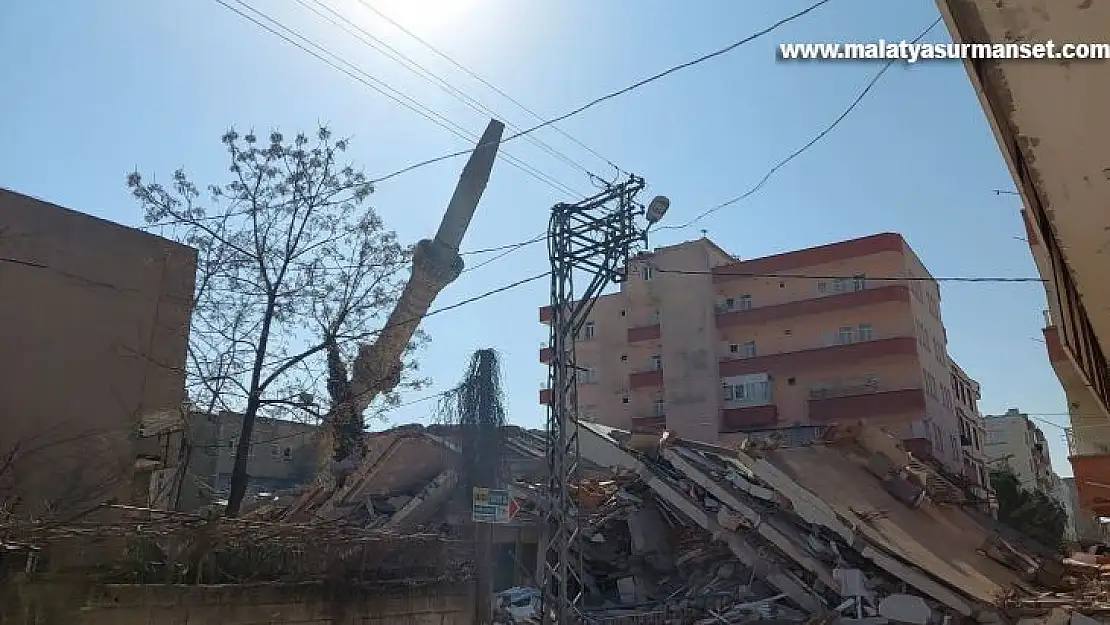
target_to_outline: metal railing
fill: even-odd
[[[809,392],[809,399],[827,399],[839,397],[877,393],[878,391],[878,381],[854,385],[848,385],[826,388],[811,389]]]
[[[1069,456],[1105,455],[1110,453],[1110,424],[1105,425],[1083,426],[1065,428],[1065,434]]]

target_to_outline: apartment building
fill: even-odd
[[[989,485],[987,458],[985,446],[986,436],[986,426],[977,404],[981,397],[981,386],[973,379],[954,361],[950,362],[950,384],[956,415],[959,421],[960,443],[962,454],[962,474],[973,484],[983,489]],[[985,496],[986,492],[982,490],[981,495]]]
[[[1106,152],[1110,131],[1102,115],[1110,98],[1110,66],[1101,62],[1019,63],[968,57],[963,63],[1008,167],[1021,202],[1031,251],[1045,285],[1048,304],[1044,334],[1049,358],[1067,396],[1071,422],[1069,459],[1076,477],[1081,508],[1102,515],[1110,515],[1110,423],[1110,313],[1110,283],[1105,278],[1105,251],[1110,245],[1110,213],[1106,209],[1110,187],[1106,182]],[[1110,3],[1027,3],[986,0],[936,0],[954,42],[992,43],[1022,41],[1086,42],[1103,40],[1110,22]]]
[[[581,418],[635,430],[671,430],[681,437],[711,442],[787,428],[792,435],[835,422],[867,421],[902,437],[916,453],[933,456],[957,474],[963,470],[963,456],[938,286],[900,234],[886,233],[760,258],[740,261],[706,238],[659,249],[634,259],[619,292],[599,298],[575,345],[579,369],[579,409]],[[551,321],[550,306],[539,309],[541,323]],[[551,351],[543,348],[540,361],[549,362]],[[541,390],[541,402],[549,402],[550,392]]]
[[[1049,448],[1042,430],[1024,413],[1015,408],[1011,408],[1003,415],[989,415],[984,419],[987,432],[986,450],[989,464],[992,468],[1008,467],[1018,478],[1023,488],[1039,491],[1051,496],[1056,494],[1055,475],[1052,469]]]

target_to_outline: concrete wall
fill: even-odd
[[[315,584],[211,586],[142,586],[120,585],[86,586],[77,584],[39,582],[22,586],[18,602],[10,594],[0,608],[0,622],[13,625],[244,625],[363,625],[397,623],[420,625],[468,625],[474,621],[473,590],[471,584],[459,583],[407,589],[382,590],[329,588]]]
[[[195,250],[170,241],[0,188],[0,346],[4,374],[0,384],[0,453],[18,445],[23,454],[15,475],[26,506],[40,508],[51,499],[64,507],[83,508],[88,502],[115,493],[130,476],[134,462],[132,438],[140,412],[180,408],[184,399],[184,368],[195,271]]]
[[[1046,452],[1037,452],[1033,447],[1038,444],[1047,449],[1043,433],[1022,414],[1015,409],[1010,409],[1005,415],[987,416],[985,420],[988,438],[986,448],[987,455],[992,461],[991,468],[1009,467],[1018,478],[1024,488],[1031,490],[1039,490],[1049,495],[1053,495],[1045,478],[1051,471],[1051,465]]]
[[[927,414],[935,413],[944,426],[943,444],[957,438],[956,454],[948,453],[948,461],[959,470],[958,425],[952,404],[941,399],[949,378],[939,294],[935,281],[902,282],[902,276],[928,277],[928,273],[900,235],[888,233],[739,262],[703,239],[659,249],[633,262],[621,292],[603,297],[591,313],[589,330],[577,342],[578,364],[591,370],[579,385],[579,404],[586,419],[620,428],[667,428],[684,437],[715,442],[721,433],[864,418],[909,437]],[[726,399],[721,385],[763,384],[770,384],[770,398],[738,401]],[[924,395],[926,369],[936,381],[927,404]],[[929,349],[914,347],[924,340],[927,327]]]

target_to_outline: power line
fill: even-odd
[[[725,47],[692,60],[672,67],[621,89],[608,93],[570,111],[503,138],[501,144],[513,140],[577,115],[602,103],[640,88],[674,73],[720,56],[761,37],[788,23],[797,19],[817,9],[832,0],[820,0],[814,4],[777,22],[735,42]],[[426,166],[470,153],[469,149],[443,155],[411,164],[403,168],[372,180],[371,183],[378,183]]]
[[[362,5],[419,43],[463,72],[515,105],[538,121],[544,121],[544,117],[537,113],[491,82],[413,32],[374,6],[366,0],[358,0]],[[550,128],[579,146],[599,159],[604,161],[617,172],[618,176],[628,173],[618,166],[614,162],[588,146],[584,143],[558,126],[551,124]]]
[[[242,0],[234,0],[235,2],[319,51],[310,49],[292,38],[222,0],[213,0],[220,5],[332,67],[404,107],[414,112],[444,129],[467,141],[472,141],[478,137],[471,133],[449,119],[369,74],[359,67]],[[500,156],[513,166],[560,192],[572,197],[585,195],[574,189],[515,157],[501,150]],[[463,153],[469,154],[473,149],[467,149]],[[340,64],[345,64],[354,70],[348,68]]]
[[[684,229],[723,209],[746,199],[758,191],[782,168],[821,141],[829,134],[850,114],[856,109],[883,76],[894,64],[897,60],[892,59],[883,65],[869,81],[847,108],[827,126],[802,146],[777,163],[761,178],[757,184],[742,194],[721,203],[705,211],[694,218],[680,225],[659,226],[659,230]],[[916,44],[941,22],[942,18],[938,17],[911,42]]]
[[[825,275],[802,273],[775,273],[735,272],[724,270],[688,270],[664,269],[651,265],[657,272],[685,275],[704,275],[778,279],[837,280],[856,280],[860,276],[836,275]],[[975,283],[1044,283],[1045,279],[1037,277],[980,277],[964,276],[942,277],[904,276],[877,276],[865,275],[863,279],[869,282],[952,282]]]
[[[747,199],[762,189],[766,184],[778,171],[826,137],[858,106],[874,87],[878,81],[895,63],[892,59],[886,63],[870,80],[847,108],[832,122],[801,147],[773,166],[767,171],[757,184],[742,194],[712,207],[690,220],[678,225],[659,225],[656,230],[684,229],[713,214],[727,207]],[[474,250],[474,254],[497,251],[511,248],[515,249],[536,243],[544,238],[541,236],[514,244],[483,250]],[[942,21],[939,17],[913,39],[914,43],[919,42]]]
[[[296,0],[296,2],[323,19],[340,28],[363,43],[389,58],[413,73],[427,80],[479,113],[496,118],[503,118],[498,113],[427,68],[363,28],[322,0]],[[530,135],[529,141],[552,156],[581,171],[593,180],[601,178],[577,161],[538,138]],[[334,18],[324,14],[308,3],[310,1],[332,15]],[[510,130],[520,130],[518,126],[506,122]]]
[[[375,414],[379,415],[395,411],[403,408],[423,403],[443,397],[455,391],[454,387],[440,392],[390,406],[384,407]],[[303,436],[310,436],[316,432],[297,432],[257,441],[252,441],[250,445],[262,445]],[[205,449],[223,448],[223,444],[217,443],[215,444],[194,446],[194,448]]]

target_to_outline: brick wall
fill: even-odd
[[[223,625],[373,625],[391,623],[419,625],[468,625],[473,622],[473,586],[459,583],[401,589],[337,588],[314,584],[207,586],[107,585],[94,586],[57,582],[26,583],[0,603],[0,623],[15,625],[205,625],[219,623]],[[19,596],[18,602],[9,600]]]

